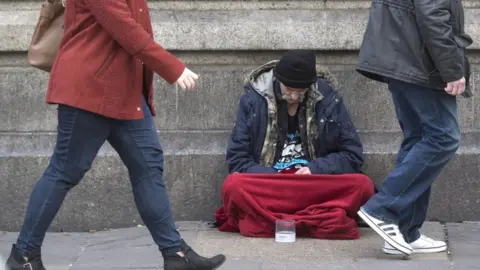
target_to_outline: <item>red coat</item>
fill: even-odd
[[[169,83],[173,84],[183,72],[185,66],[181,61],[154,42],[152,27],[146,0],[67,0],[65,12],[65,34],[60,46],[57,58],[52,68],[46,99],[48,104],[65,104],[116,119],[140,119],[144,117],[141,108],[142,90],[145,89],[145,96],[154,116],[155,112],[153,105],[153,72],[157,73]]]

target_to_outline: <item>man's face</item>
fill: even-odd
[[[286,86],[282,83],[281,82],[280,86],[282,94],[282,99],[286,101],[289,104],[298,104],[302,102],[304,100],[306,92],[308,91],[308,88],[291,88]]]

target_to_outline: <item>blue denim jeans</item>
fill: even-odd
[[[112,119],[71,107],[62,105],[58,106],[58,131],[56,145],[48,167],[35,186],[32,192],[27,209],[25,220],[17,241],[16,247],[24,251],[30,251],[41,247],[47,230],[62,204],[67,193],[80,182],[84,175],[90,168],[101,146],[108,141],[117,152],[128,170],[135,202],[142,219],[159,248],[163,252],[179,252],[181,245],[181,237],[175,226],[163,178],[164,154],[156,132],[155,124],[145,100],[143,102],[144,119],[124,121]]]
[[[420,237],[420,229],[426,218],[432,184],[458,149],[461,135],[458,121],[456,97],[449,95],[444,91],[431,89],[393,80],[388,85],[392,96],[398,120],[404,136],[396,161],[396,168],[387,176],[378,193],[371,198],[362,208],[367,213],[385,222],[397,224],[407,243],[411,243]]]

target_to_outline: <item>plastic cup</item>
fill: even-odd
[[[276,224],[275,241],[281,243],[292,243],[296,241],[296,225],[294,220],[276,220]]]

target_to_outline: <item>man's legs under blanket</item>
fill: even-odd
[[[373,181],[365,175],[359,174],[331,175],[262,174],[236,174],[229,175],[223,185],[222,192],[223,207],[217,210],[216,215],[217,222],[220,231],[239,232],[244,236],[255,237],[274,237],[275,219],[291,219],[296,220],[297,236],[302,237],[309,237],[325,239],[356,239],[360,237],[355,220],[359,209],[374,193]]]

